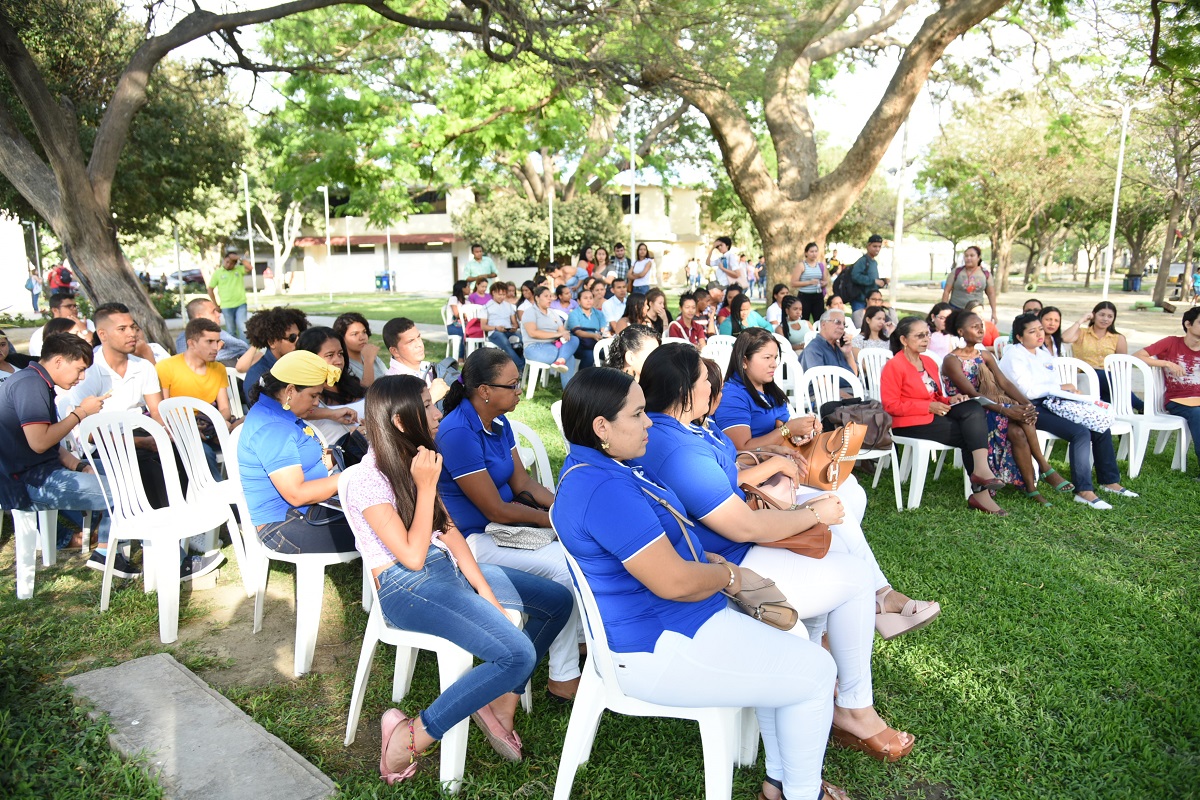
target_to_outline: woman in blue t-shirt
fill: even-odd
[[[633,697],[670,706],[712,706],[755,707],[766,752],[765,797],[814,798],[822,793],[842,798],[845,794],[823,782],[820,775],[831,715],[834,666],[828,654],[807,639],[780,631],[733,610],[720,592],[740,592],[741,568],[704,551],[701,537],[689,535],[664,504],[680,510],[680,499],[652,475],[630,463],[644,454],[650,422],[645,413],[643,392],[630,376],[609,368],[582,372],[563,394],[563,429],[570,446],[552,516],[562,542],[576,560],[596,599],[622,692]]]
[[[435,439],[444,462],[438,492],[456,526],[466,538],[477,561],[521,570],[550,579],[570,589],[571,581],[559,541],[555,541],[533,551],[500,546],[484,531],[488,524],[550,528],[548,510],[555,500],[554,494],[530,477],[517,452],[516,438],[504,415],[516,408],[520,400],[519,372],[510,357],[498,348],[480,348],[468,356],[459,379],[452,385],[442,404],[444,414]],[[580,629],[577,610],[573,612],[562,633],[554,640],[549,652],[549,693],[557,699],[573,700],[580,678],[578,645]]]
[[[809,438],[821,429],[814,414],[793,417],[784,391],[773,381],[779,362],[779,343],[770,332],[752,327],[742,332],[735,341],[725,379],[724,400],[713,419],[740,451],[773,446],[786,446],[791,438]]]
[[[705,549],[775,580],[809,627],[809,638],[818,642],[827,614],[830,650],[838,666],[839,692],[835,707],[833,727],[835,740],[883,760],[895,761],[911,751],[913,737],[889,728],[872,707],[871,644],[874,632],[873,597],[878,566],[856,522],[851,530],[843,529],[844,510],[836,494],[812,491],[802,504],[788,509],[751,510],[738,486],[742,480],[734,462],[719,459],[703,430],[693,424],[708,413],[711,388],[698,352],[688,346],[668,343],[648,358],[640,383],[653,424],[645,455],[639,460],[679,497],[688,516],[702,523],[696,528]],[[808,558],[783,549],[755,546],[801,533],[822,522],[837,530],[829,552],[823,559]]]

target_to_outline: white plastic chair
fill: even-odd
[[[814,399],[815,405],[813,413],[819,414],[821,406],[826,402],[840,399],[841,382],[845,381],[849,386],[849,392],[856,398],[867,399],[865,390],[857,376],[841,367],[822,366],[813,368],[802,373],[796,387],[797,394],[806,404],[811,393]],[[883,469],[889,465],[893,466],[893,487],[897,509],[902,510],[901,476],[896,467],[899,463],[895,446],[887,449],[861,449],[854,460],[877,460],[872,488],[877,488]]]
[[[16,592],[18,599],[30,599],[34,595],[37,550],[42,550],[42,566],[54,566],[57,562],[57,541],[58,509],[46,510],[12,510],[15,546]],[[84,524],[81,551],[85,556],[89,553],[92,528],[92,512],[84,512]]]
[[[241,398],[240,384],[244,382],[245,378],[245,374],[238,371],[232,367],[225,366],[228,384],[228,393],[231,415],[235,418],[243,418],[245,414]]]
[[[774,378],[775,384],[783,391],[791,406],[798,407],[802,405],[797,394],[797,386],[799,378],[803,371],[798,356],[789,348],[781,350],[777,371]]]
[[[729,339],[733,337],[719,335],[709,338],[701,353],[703,357],[713,360],[720,368],[723,374],[727,374],[733,347],[731,343],[717,340]]]
[[[609,337],[597,341],[593,347],[593,358],[595,366],[602,366],[606,363],[613,338]]]
[[[578,766],[589,759],[600,719],[605,709],[629,716],[689,719],[699,722],[705,763],[705,796],[707,800],[730,800],[732,793],[732,769],[735,765],[752,763],[757,754],[758,730],[756,722],[744,719],[748,714],[753,721],[752,711],[728,707],[688,708],[661,705],[630,697],[622,691],[617,680],[602,620],[593,594],[584,574],[575,559],[563,549],[573,578],[573,590],[583,618],[588,653],[571,713],[555,783],[554,800],[568,800]]]
[[[661,342],[661,344],[665,345],[670,343],[674,343],[691,344],[690,340],[685,338],[668,336],[663,336]]]
[[[470,320],[477,320],[486,321],[487,317],[486,309],[482,306],[469,303],[459,304],[459,322],[464,332],[464,340],[465,346],[464,359],[477,349],[484,346],[487,342],[486,336],[475,337],[467,335],[467,325]]]
[[[548,377],[553,370],[550,364],[525,358],[525,366],[521,378],[521,382],[526,388],[526,400],[532,399],[538,381],[545,389],[548,384]]]
[[[1151,431],[1162,431],[1167,435],[1159,439],[1155,452],[1162,452],[1171,432],[1179,431],[1179,436],[1172,462],[1172,468],[1185,472],[1189,431],[1185,419],[1165,413],[1163,409],[1164,380],[1159,372],[1133,356],[1114,354],[1105,357],[1104,363],[1109,382],[1114,418],[1117,422],[1130,424],[1132,430],[1129,449],[1129,478],[1138,478],[1149,444]],[[1133,409],[1131,399],[1135,375],[1140,375],[1144,389],[1145,410],[1139,414]]]
[[[867,398],[882,402],[880,384],[883,367],[892,356],[890,352],[877,348],[867,348],[859,351],[857,357],[857,361],[862,382]]]
[[[1001,358],[1004,350],[1010,343],[1008,337],[1002,334],[1001,334],[993,342],[993,348],[994,354],[997,359]]]
[[[440,314],[443,325],[447,330],[447,345],[445,358],[458,358],[458,354],[462,341],[462,337],[448,332],[449,326],[456,321],[455,315],[451,313],[448,304],[441,307]]]
[[[538,434],[532,428],[517,420],[507,417],[507,422],[511,427],[517,442],[517,450],[523,464],[528,468],[532,467],[535,479],[550,491],[554,491],[555,481],[546,449]]]
[[[78,428],[81,439],[92,442],[96,450],[86,455],[94,471],[103,473],[107,479],[101,485],[110,518],[108,555],[115,554],[119,542],[137,539],[143,541],[145,590],[158,592],[160,640],[166,644],[177,639],[180,586],[179,544],[187,538],[227,523],[235,525],[229,505],[184,498],[174,458],[168,456],[161,459],[168,504],[160,509],[153,509],[147,499],[139,470],[134,434],[139,429],[151,435],[159,453],[168,454],[174,452],[166,430],[152,419],[138,412],[122,411],[87,416]],[[115,558],[108,558],[104,572],[100,607],[103,612],[108,609]],[[97,469],[97,460],[104,466]]]
[[[707,343],[732,348],[736,341],[736,337],[728,334],[716,334],[707,338]]]
[[[348,716],[344,745],[349,746],[355,741],[367,685],[376,649],[380,642],[397,647],[393,679],[392,703],[400,703],[409,691],[417,660],[417,650],[424,650],[434,653],[438,661],[440,688],[443,692],[473,668],[474,660],[470,653],[446,639],[428,634],[407,631],[390,625],[382,614],[373,577],[369,583],[373,599],[358,663]],[[459,791],[465,767],[469,722],[469,717],[449,730],[440,743],[440,778],[446,791],[455,794]],[[338,477],[339,495],[344,495],[349,480],[358,467],[353,465]],[[521,700],[526,713],[532,712],[532,693],[528,682]],[[508,614],[515,624],[523,625],[523,614],[509,609]]]
[[[570,444],[566,438],[562,420],[562,401],[559,400],[552,403],[550,407],[551,414],[563,444],[565,452],[570,453]]]
[[[236,442],[227,429],[217,409],[195,398],[176,396],[161,402],[159,408],[160,415],[177,448],[188,477],[188,499],[208,503],[222,503],[237,511],[237,521],[231,516],[228,522],[230,537],[247,597],[254,596],[255,588],[259,584],[257,570],[262,567],[261,556],[249,557],[246,539],[257,540],[241,485],[236,453]],[[216,432],[219,449],[225,456],[226,477],[213,476],[205,458],[197,415],[204,415]],[[210,543],[210,550],[216,547],[216,541]]]

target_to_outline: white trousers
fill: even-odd
[[[835,493],[842,502],[845,510],[845,517],[843,523],[831,527],[832,538],[830,552],[842,552],[849,553],[866,562],[873,572],[874,588],[878,590],[890,584],[880,567],[866,539],[861,524],[866,509],[867,499],[865,491],[852,474],[839,487]],[[801,485],[796,492],[796,502],[801,503],[826,492]]]
[[[795,798],[815,798],[820,792],[822,762],[832,720],[832,693],[835,671],[832,659],[819,645],[773,628],[727,607],[704,623],[692,638],[668,631],[660,636],[653,653],[612,653],[621,689],[629,696],[663,705],[686,707],[709,706],[754,707],[764,743],[767,776],[783,781],[785,795]]]
[[[856,709],[873,705],[871,658],[875,630],[874,591],[870,570],[863,561],[847,553],[829,552],[824,558],[814,559],[781,549],[752,546],[740,565],[774,581],[805,622],[790,632],[819,644],[821,628],[828,627],[830,651],[837,666],[838,682],[838,707]],[[820,628],[813,629],[812,620],[821,620]]]
[[[498,546],[490,535],[481,533],[467,537],[468,544],[477,561],[520,570],[549,579],[573,591],[573,585],[560,541],[556,541],[536,550],[525,550]],[[571,615],[561,632],[552,643],[548,651],[549,679],[557,681],[567,681],[580,677],[578,646],[583,634],[577,606],[573,606]]]

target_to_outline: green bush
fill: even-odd
[[[174,317],[180,316],[180,301],[178,293],[164,293],[154,292],[149,294],[151,301],[158,312],[164,319]]]

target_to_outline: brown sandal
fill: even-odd
[[[850,800],[849,794],[844,790],[829,783],[828,781],[822,780],[821,785],[821,793],[817,800],[824,800],[824,798],[829,798],[829,800]],[[766,777],[765,782],[781,790],[781,792],[779,800],[787,800],[782,794],[782,781]],[[764,792],[760,791],[757,796],[757,800],[768,800]]]
[[[878,760],[893,763],[902,758],[910,752],[915,744],[915,738],[910,741],[906,747],[899,744],[901,732],[889,727],[879,733],[865,739],[861,739],[834,725],[832,731],[832,737],[837,744],[848,749],[858,750]]]

